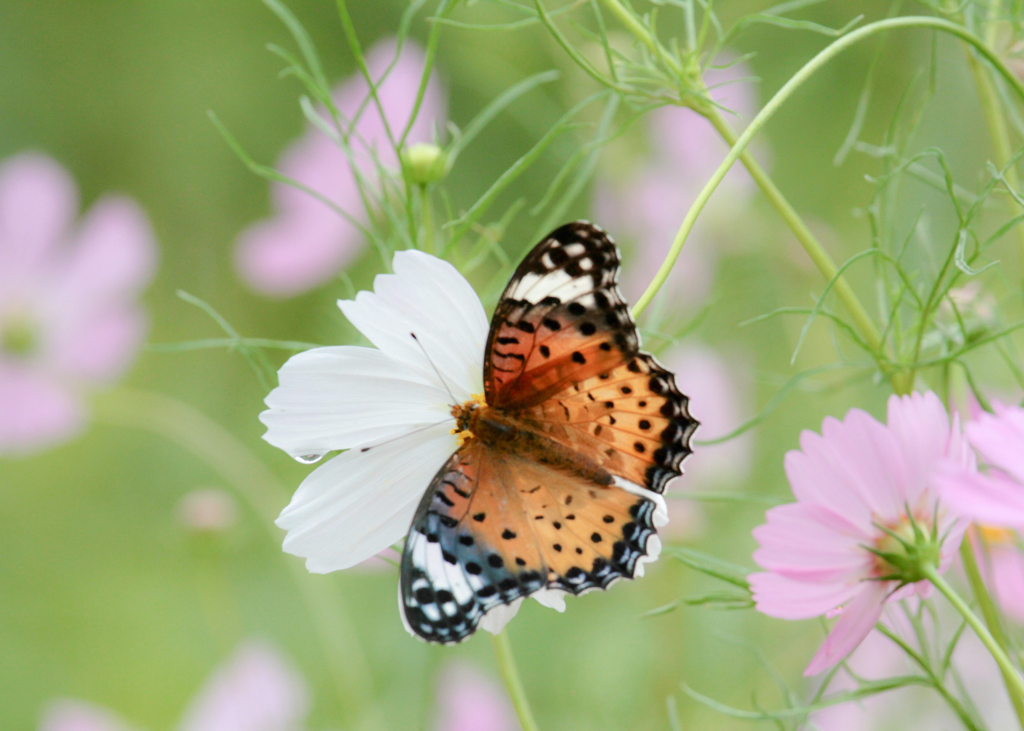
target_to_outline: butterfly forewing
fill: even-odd
[[[620,258],[616,247],[603,231],[587,222],[576,222],[557,229],[531,251],[517,269],[498,304],[492,322],[485,359],[484,378],[488,405],[501,408],[521,408],[540,403],[571,383],[614,367],[638,351],[639,341],[633,320],[616,284]]]

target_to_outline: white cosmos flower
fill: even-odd
[[[279,371],[279,385],[266,398],[268,409],[259,416],[268,429],[263,438],[301,461],[311,461],[332,450],[346,450],[313,471],[302,483],[276,522],[288,532],[283,545],[286,552],[305,558],[310,572],[325,573],[351,567],[404,539],[419,502],[433,478],[457,447],[451,406],[483,392],[483,356],[489,328],[488,318],[473,288],[451,264],[422,252],[412,250],[395,253],[392,274],[377,275],[373,292],[360,291],[354,300],[339,300],[339,306],[348,320],[377,347],[341,346],[317,348],[292,356]],[[519,602],[490,611],[481,627],[498,632],[518,608]],[[534,595],[542,604],[564,611],[562,591],[542,591]]]

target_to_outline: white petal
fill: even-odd
[[[376,346],[399,362],[407,364],[441,388],[450,388],[457,400],[462,401],[483,390],[482,375],[483,352],[488,332],[488,322],[480,301],[472,287],[453,266],[442,260],[419,251],[401,251],[394,256],[395,273],[378,275],[374,283],[374,292],[359,292],[355,300],[340,300],[339,305],[346,317]],[[444,383],[438,378],[435,368],[442,374]]]
[[[456,441],[447,424],[411,433],[365,451],[354,449],[337,456],[315,470],[303,482],[276,522],[288,532],[283,545],[285,551],[307,559],[307,567],[311,572],[324,573],[350,567],[376,554],[403,538],[408,530],[417,506],[431,480],[456,448]]]
[[[515,616],[524,599],[520,598],[507,605],[502,604],[495,607],[486,613],[479,623],[479,628],[487,631],[495,635],[499,634],[510,620]]]
[[[542,589],[531,595],[535,600],[543,606],[553,609],[562,614],[566,608],[565,600],[566,592],[559,589]]]
[[[365,446],[397,437],[427,425],[448,422],[453,425],[448,394],[417,372],[373,348],[339,346],[314,349],[292,356],[279,371],[279,385],[265,398],[268,409],[259,416],[268,429],[263,439],[294,456],[321,454],[334,450]]]

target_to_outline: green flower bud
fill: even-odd
[[[417,185],[425,185],[442,179],[447,171],[447,155],[439,146],[429,143],[417,143],[402,149],[401,158],[404,174],[408,181]]]

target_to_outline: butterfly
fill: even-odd
[[[426,641],[451,644],[471,636],[487,612],[547,588],[578,595],[635,575],[638,564],[656,546],[655,501],[643,492],[662,493],[668,481],[681,474],[681,462],[690,452],[690,438],[697,425],[671,373],[641,349],[636,324],[616,284],[621,260],[616,245],[604,231],[589,222],[577,221],[554,230],[532,249],[514,272],[494,311],[484,354],[484,398],[452,406],[460,445],[430,483],[418,507],[405,541],[401,564],[400,602],[406,626]]]

